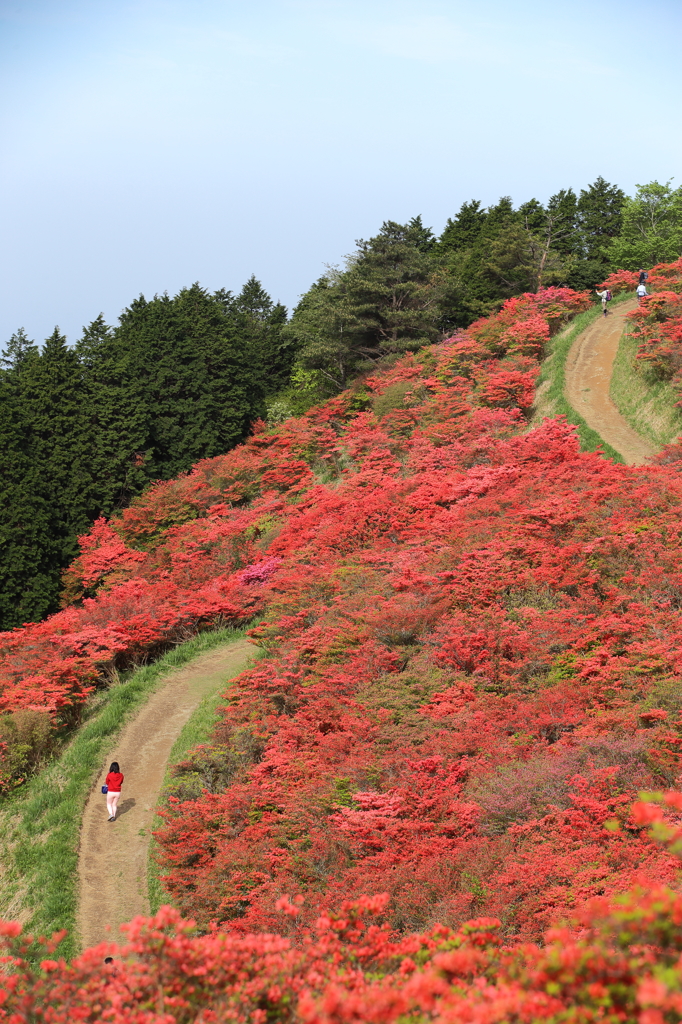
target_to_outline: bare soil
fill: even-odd
[[[565,372],[565,395],[571,405],[600,436],[618,452],[629,466],[647,464],[657,450],[630,427],[618,410],[610,396],[610,387],[614,360],[624,328],[626,314],[636,306],[636,300],[629,300],[619,305],[605,317],[601,317],[577,337],[569,352]]]
[[[256,650],[248,640],[242,640],[203,654],[184,667],[171,671],[141,710],[126,724],[102,766],[102,775],[95,780],[85,808],[79,848],[79,895],[78,928],[83,948],[88,948],[105,940],[120,941],[119,926],[140,914],[148,914],[147,869],[150,832],[170,753],[176,739],[200,701],[247,667]],[[125,777],[116,822],[107,822],[106,797],[100,792],[111,760],[118,760]]]

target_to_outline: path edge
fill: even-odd
[[[564,416],[566,420],[577,428],[581,450],[594,452],[600,447],[604,456],[624,465],[623,457],[598,434],[572,406],[565,395],[566,379],[566,365],[569,353],[579,336],[591,326],[602,315],[601,304],[595,304],[594,308],[577,315],[570,324],[550,341],[549,350],[541,365],[529,429],[536,429],[546,417]],[[626,292],[615,295],[611,305],[618,305],[632,298],[634,293]]]
[[[99,779],[102,758],[106,748],[172,672],[213,649],[244,640],[248,624],[241,629],[227,628],[205,631],[176,646],[151,663],[138,667],[128,678],[97,694],[102,705],[86,719],[60,754],[35,776],[0,804],[0,849],[3,861],[2,893],[0,899],[0,916],[19,920],[27,933],[49,936],[57,930],[67,933],[59,948],[59,955],[67,960],[77,956],[81,949],[77,926],[79,875],[78,870],[83,814],[87,802]],[[44,947],[35,942],[27,951],[27,959],[34,964],[44,959]],[[40,894],[39,901],[32,898],[36,892]]]

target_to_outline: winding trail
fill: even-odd
[[[95,782],[85,808],[80,839],[78,929],[84,949],[106,940],[119,941],[118,927],[136,915],[149,913],[147,886],[147,866],[151,827],[172,746],[189,718],[202,699],[249,666],[256,649],[248,640],[241,640],[205,653],[180,669],[172,670],[137,714],[125,724]],[[125,777],[117,822],[107,822],[105,800],[100,788],[112,759],[119,760]]]
[[[625,325],[625,315],[636,307],[636,298],[619,304],[606,318],[600,316],[594,323],[577,337],[568,354],[565,371],[565,395],[571,405],[600,436],[606,442],[621,454],[627,465],[645,465],[657,451],[631,428],[616,407],[609,394],[614,360]]]

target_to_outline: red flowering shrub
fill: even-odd
[[[550,325],[544,317],[537,314],[529,318],[511,325],[503,335],[503,339],[506,343],[508,352],[541,358],[544,353],[544,348],[550,336]]]
[[[648,283],[653,291],[670,291],[679,293],[682,292],[682,257],[674,262],[658,264],[653,267],[649,275]]]
[[[670,264],[660,264],[653,268],[650,275],[650,281],[655,293],[644,299],[637,309],[627,315],[634,323],[632,334],[639,342],[637,358],[658,378],[671,379],[676,390],[682,394],[682,259]]]
[[[153,919],[137,918],[127,927],[126,945],[101,944],[68,964],[58,958],[58,937],[45,945],[45,957],[37,968],[29,964],[19,924],[0,925],[10,971],[0,979],[0,1021],[16,1023],[35,1021],[69,1024],[74,1020],[109,1024],[228,1024],[402,1024],[468,1024],[501,1021],[636,1021],[651,1024],[680,1020],[682,1005],[681,928],[682,898],[658,886],[649,893],[636,890],[617,900],[595,897],[568,920],[545,931],[542,945],[504,943],[497,919],[480,916],[453,930],[441,925],[394,941],[382,920],[387,897],[357,898],[317,918],[310,929],[300,927],[301,896],[284,896],[277,902],[282,934],[197,934],[194,925],[166,906]],[[111,965],[102,965],[105,954],[115,957]]]
[[[109,524],[97,523],[68,575],[69,605],[48,621],[0,636],[0,700],[7,713],[26,708],[49,715],[57,726],[76,720],[90,689],[118,666],[132,663],[212,622],[257,620],[250,634],[270,655],[231,685],[214,738],[179,766],[158,840],[165,887],[183,913],[232,933],[290,932],[295,918],[280,912],[285,896],[300,894],[295,928],[306,930],[353,894],[387,895],[383,913],[391,943],[406,933],[458,928],[480,914],[499,919],[505,942],[516,936],[535,942],[549,923],[635,885],[678,884],[672,856],[628,818],[628,805],[638,789],[677,785],[682,749],[682,481],[674,465],[635,469],[580,451],[574,430],[559,418],[528,432],[523,413],[531,401],[538,362],[508,342],[551,313],[553,325],[589,300],[562,288],[509,301],[490,321],[431,348],[407,356],[346,394],[270,431],[261,426],[240,449],[198,464],[185,478],[157,485]]]
[[[639,276],[637,272],[625,270],[616,270],[607,276],[603,282],[597,286],[601,290],[606,289],[610,290],[613,294],[635,291],[638,284]]]

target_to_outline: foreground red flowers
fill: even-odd
[[[280,914],[289,922],[287,935],[198,934],[169,907],[151,919],[138,918],[128,926],[128,944],[121,949],[104,945],[88,951],[70,965],[55,959],[53,946],[38,969],[25,962],[18,926],[3,926],[13,973],[0,980],[0,1021],[99,1022],[115,1024],[186,1024],[193,1022],[260,1024],[348,1024],[414,1022],[489,1024],[500,1021],[637,1021],[641,1024],[662,1024],[682,1017],[682,898],[661,888],[648,893],[634,892],[613,903],[593,899],[572,922],[546,932],[543,945],[503,943],[498,920],[478,917],[454,931],[442,926],[394,941],[381,921],[386,897],[365,898],[344,903],[337,914],[321,916],[310,929],[298,926],[296,901],[280,900]],[[116,956],[112,966],[102,965],[105,954]]]

